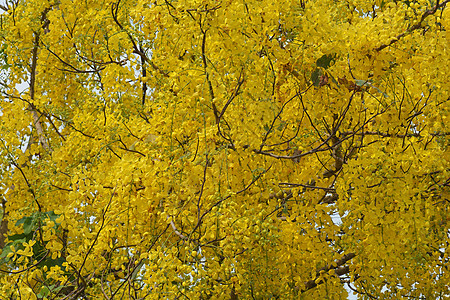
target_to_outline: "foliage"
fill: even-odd
[[[0,148],[1,184],[0,299],[221,299],[347,299],[347,285],[363,299],[444,299],[449,297],[449,150],[448,146],[450,13],[446,1],[312,0],[307,1],[157,0],[11,0],[0,6],[1,113]]]

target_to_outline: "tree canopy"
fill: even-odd
[[[0,7],[0,128],[0,219],[0,299],[347,299],[350,288],[362,299],[449,299],[449,246],[450,233],[449,166],[450,12],[447,1],[331,0],[6,0]]]

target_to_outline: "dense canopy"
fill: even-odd
[[[450,50],[450,9],[447,1],[313,0],[8,0],[0,5],[0,188],[1,200],[0,249],[0,299],[347,299],[349,288],[362,299],[447,299],[449,295],[450,185],[449,150]]]

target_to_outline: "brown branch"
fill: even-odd
[[[47,250],[47,251],[43,257],[37,262],[34,264],[30,266],[25,269],[17,271],[9,271],[0,269],[0,272],[10,274],[19,274],[28,271],[37,266],[43,261],[45,260],[48,255],[50,251],[51,250]]]
[[[49,120],[51,124],[54,128],[59,136],[64,140],[66,139],[59,132],[56,127],[52,122],[50,118],[51,117],[53,117],[60,121],[64,123],[71,128],[76,131],[83,135],[83,136],[95,139],[100,140],[100,139],[85,133],[82,131],[78,129],[69,121],[67,121],[51,113],[47,113],[40,110],[30,101],[21,97],[12,95],[4,92],[5,91],[1,91],[1,93],[10,98],[14,99],[18,99],[25,102],[29,104],[28,110],[34,110],[39,114],[44,116]]]
[[[378,52],[389,46],[399,41],[400,39],[416,30],[422,28],[422,23],[425,19],[427,17],[434,14],[439,8],[442,8],[446,6],[446,5],[450,0],[446,0],[441,3],[440,4],[438,0],[437,4],[431,9],[425,11],[421,17],[420,21],[416,24],[411,27],[405,32],[402,33],[398,35],[388,43],[380,46],[374,50]]]
[[[277,114],[273,119],[272,122],[262,140],[259,151],[263,151],[262,150],[269,135],[273,129],[276,121],[280,116],[283,112],[284,108],[294,99],[299,95],[297,94],[296,94],[283,104],[280,110]],[[304,92],[300,93],[300,98],[301,96],[301,94],[306,92],[311,86],[311,84]],[[305,112],[304,110],[303,113]]]
[[[90,246],[86,254],[80,267],[78,271],[79,274],[81,274],[82,270],[83,269],[88,257],[92,250],[98,239],[100,234],[104,228],[106,219],[106,213],[107,213],[112,202],[113,196],[114,198],[116,188],[115,187],[113,191],[106,207],[102,211],[102,218],[99,230],[98,231],[95,236],[94,240]]]
[[[111,11],[114,22],[119,26],[119,28],[125,32],[129,38],[132,44],[133,48],[133,53],[134,53],[140,56],[142,60],[149,63],[152,68],[157,71],[165,77],[169,77],[169,75],[153,63],[153,61],[149,59],[145,53],[140,49],[139,48],[136,42],[130,33],[127,31],[125,29],[118,19],[118,11],[121,0],[118,0],[117,3],[112,3],[111,6]]]
[[[4,196],[2,194],[1,205],[3,213],[3,214],[0,225],[0,249],[2,249],[5,247],[5,243],[6,235],[8,231],[8,213],[6,209],[6,200]]]
[[[34,200],[36,203],[38,207],[38,211],[41,212],[42,212],[42,208],[30,183],[24,172],[19,164],[15,162],[15,161],[12,156],[11,158],[10,156],[12,164],[18,169],[24,179],[25,183],[27,184],[28,190],[32,195]]]
[[[209,78],[209,74],[207,71],[206,49],[206,36],[207,30],[203,30],[203,28],[200,20],[200,29],[203,35],[202,40],[201,51],[203,65],[204,71],[206,75],[206,79],[208,84],[211,100],[212,102],[215,98],[213,89],[212,84]]]
[[[178,230],[176,226],[173,221],[172,219],[170,222],[170,224],[175,234],[180,237],[180,238],[184,240],[188,240],[189,239],[185,236],[179,231]]]
[[[423,136],[419,133],[412,133],[404,134],[392,133],[376,131],[372,131],[356,132],[349,131],[347,132],[343,132],[342,135],[374,135],[384,137],[394,137],[398,138],[413,137],[421,137]],[[450,135],[450,132],[437,132],[433,133],[430,133],[431,136],[445,136]]]
[[[60,187],[55,185],[51,183],[50,184],[51,186],[59,190],[70,192],[74,190],[73,189]]]
[[[206,8],[206,5],[204,9],[195,9],[197,8],[187,9],[184,11],[188,12],[209,12],[214,11],[222,7],[221,6],[220,4],[212,8]]]
[[[147,83],[145,82],[143,82],[142,87],[142,105],[145,105],[146,95],[147,89]],[[145,61],[143,57],[141,55],[141,59],[142,75],[145,79],[147,75],[147,71],[145,65]]]
[[[209,213],[211,212],[213,208],[219,205],[224,201],[232,197],[232,196],[240,194],[248,190],[256,181],[260,179],[262,175],[266,173],[270,170],[272,166],[271,165],[268,169],[262,172],[252,180],[249,184],[239,191],[230,195],[227,196],[221,199],[215,203],[202,214],[196,225],[191,232],[190,236],[191,235],[199,228],[202,223],[203,218]]]
[[[294,187],[301,187],[313,189],[318,189],[330,192],[334,192],[336,190],[333,188],[329,188],[316,186],[312,185],[302,184],[292,183],[282,182],[278,184],[281,185],[286,185]]]
[[[71,263],[69,263],[69,266],[74,270],[77,275],[77,284],[78,288],[76,289],[75,289],[63,298],[61,299],[76,299],[79,294],[83,293],[85,289],[87,286],[86,280],[81,274],[81,269],[79,270],[77,270],[75,266]],[[81,286],[80,283],[80,278],[81,280]]]
[[[66,140],[64,137],[59,131],[52,120],[51,119],[49,114],[44,114],[45,116],[48,120],[52,126],[55,131],[58,135],[63,141],[67,141]]]
[[[344,264],[356,256],[356,254],[354,253],[350,253],[345,255],[340,259],[333,263],[322,268],[318,270],[317,270],[315,279],[306,282],[304,288],[300,290],[301,293],[305,292],[325,282],[327,278],[320,278],[321,273],[322,274],[327,273],[331,270],[334,270],[334,272],[336,276],[340,276],[346,274],[350,271],[348,266],[343,266]]]
[[[333,193],[330,195],[325,195],[325,197],[323,197],[319,203],[320,205],[320,203],[331,204],[335,203],[337,201],[339,197],[337,193]]]
[[[70,121],[67,121],[53,114],[48,113],[48,115],[53,117],[60,121],[65,123],[74,130],[79,133],[86,137],[88,137],[94,139],[100,140],[100,139],[83,132],[75,127],[74,126]],[[44,114],[42,111],[41,114]]]
[[[327,151],[333,148],[327,143],[334,138],[336,133],[345,117],[349,109],[353,98],[356,92],[353,92],[344,110],[338,120],[337,124],[333,130],[328,136],[328,137],[324,139],[314,124],[313,121],[307,111],[302,99],[302,94],[306,92],[312,86],[310,85],[304,92],[300,92],[292,97],[298,97],[302,105],[303,109],[309,120],[311,125],[316,131],[322,141],[320,145],[306,152],[295,154],[297,155],[279,155],[273,154],[267,151],[262,151],[262,147],[252,150],[256,153],[266,155],[274,158],[281,159],[298,159],[304,156],[310,155],[319,152]]]
[[[32,59],[30,79],[30,96],[31,102],[34,102],[35,98],[36,73],[39,42],[39,33],[34,33],[35,37],[34,44],[32,52]],[[29,105],[29,109],[32,113],[33,117],[34,126],[37,132],[39,140],[45,150],[49,151],[50,149],[48,143],[45,138],[43,128],[41,124],[39,119],[40,117],[37,112],[33,105]]]
[[[267,151],[261,151],[257,149],[252,149],[255,153],[264,155],[269,156],[273,158],[280,159],[298,159],[302,157],[316,153],[330,150],[331,149],[327,146],[326,148],[320,148],[325,145],[328,140],[329,139],[327,139],[318,146],[306,152],[304,152],[294,155],[277,155]]]
[[[129,59],[127,58],[121,59],[123,60],[117,61],[113,60],[109,53],[108,43],[108,39],[106,47],[108,48],[108,55],[110,59],[109,61],[99,61],[91,59],[80,54],[75,44],[73,45],[75,49],[78,56],[79,57],[83,60],[87,62],[91,63],[95,65],[100,65],[104,66],[106,65],[115,64],[121,66],[125,65],[126,63]]]
[[[253,152],[264,155],[269,156],[273,158],[280,159],[292,159],[290,160],[298,159],[302,157],[320,152],[332,150],[334,148],[327,144],[335,135],[340,125],[344,118],[343,118],[348,110],[348,105],[347,107],[342,115],[341,119],[336,127],[333,131],[326,139],[321,142],[321,144],[310,150],[305,152],[298,153],[294,155],[280,155],[274,154],[269,151],[261,151],[257,149],[253,149]],[[360,134],[364,137],[364,132],[358,133],[365,125],[369,123],[378,116],[384,113],[389,107],[389,106],[384,109],[378,112],[372,116],[361,125],[358,129],[348,133],[348,135],[341,134],[343,137],[333,146],[337,146],[346,140],[349,139],[355,135]]]
[[[220,112],[220,114],[218,110],[214,103],[214,101],[212,104],[218,130],[219,135],[221,136],[230,143],[230,147],[231,149],[235,149],[234,143],[232,142],[231,138],[227,138],[223,133],[220,126],[220,121],[225,113],[226,110],[231,103],[239,93],[239,91],[244,81],[243,70],[242,70],[239,76],[238,82],[235,89],[233,93],[229,99]],[[211,88],[211,92],[212,92],[212,86]],[[207,75],[208,80],[209,82],[209,79]],[[213,93],[212,96],[213,97],[214,97]],[[211,99],[214,100],[213,98]]]
[[[202,183],[197,202],[197,214],[198,222],[200,222],[201,203],[201,199],[203,194],[206,181],[207,169],[210,162],[208,156],[208,154],[206,154],[205,164],[203,172],[203,176]]]
[[[54,56],[63,64],[67,66],[73,70],[64,69],[56,67],[56,69],[60,70],[61,71],[73,73],[84,73],[82,74],[91,73],[96,73],[106,68],[104,66],[97,69],[89,70],[81,70],[77,68],[71,64],[64,60],[57,54],[48,47],[46,47],[47,52],[48,51]]]
[[[111,299],[119,292],[122,287],[128,280],[136,270],[141,264],[144,259],[142,259],[134,266],[132,271],[128,273],[127,278],[125,278],[122,282],[117,288],[115,292],[111,294]],[[156,238],[150,246],[147,251],[149,252],[153,247],[161,236],[166,232],[170,225],[169,223],[165,228]]]
[[[118,141],[124,146],[122,147],[119,146],[119,149],[129,152],[136,153],[141,155],[145,157],[146,157],[146,155],[139,151],[131,149],[123,142],[120,136],[119,137]]]

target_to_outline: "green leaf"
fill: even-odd
[[[20,219],[16,222],[16,224],[14,225],[18,226],[22,224],[24,224],[25,221],[29,218],[31,217],[24,217]]]
[[[3,249],[1,254],[0,255],[0,262],[4,257],[5,259],[7,255],[12,252],[11,248],[10,247],[11,244],[7,244]]]
[[[49,295],[50,291],[49,287],[45,286],[43,286],[40,291],[37,295],[37,297],[42,298],[47,297]]]
[[[56,219],[60,216],[56,214],[52,211],[50,211],[45,213],[44,213],[46,217],[47,217],[52,221],[56,223]]]
[[[322,75],[322,71],[320,69],[316,68],[311,75],[311,81],[312,81],[314,86],[319,86],[320,82],[320,76]]]
[[[43,286],[40,291],[37,295],[38,298],[42,298],[47,297],[51,294],[49,293],[57,293],[65,286],[63,285],[58,286],[54,285],[49,285],[51,286]]]
[[[320,67],[326,69],[331,66],[331,62],[335,60],[336,54],[327,54],[329,55],[324,55],[318,59],[317,58],[316,65],[318,67]]]
[[[41,260],[47,252],[47,248],[46,250],[45,245],[42,244],[38,241],[33,245],[32,250],[33,248],[33,255],[36,260]]]
[[[140,270],[144,265],[144,260],[142,260],[134,270],[131,277],[132,280],[135,280]]]
[[[65,262],[66,262],[65,258],[61,257],[54,259],[48,258],[43,261],[43,262],[38,265],[41,266],[47,266],[48,268],[56,266],[58,266],[63,270],[67,269],[63,266],[64,261]]]
[[[33,231],[36,224],[36,219],[34,218],[28,217],[25,221],[23,225],[24,234],[28,234],[32,232]]]
[[[23,249],[24,248],[22,244],[27,241],[29,240],[22,234],[20,235],[16,235],[7,237],[11,240],[2,250],[2,252],[0,256],[0,261],[8,261],[8,259],[6,257],[8,254],[12,252],[11,247],[13,245],[16,250],[21,249]]]
[[[17,234],[9,236],[8,237],[8,238],[11,242],[8,244],[13,244],[19,242],[23,242],[28,241],[31,237],[31,235],[29,234]]]
[[[56,219],[60,216],[51,211],[47,212],[43,212],[45,213],[37,212],[30,215],[32,216],[27,216],[22,218],[16,222],[16,226],[22,225],[23,223],[24,234],[28,234],[32,232],[37,229],[37,224],[38,226],[39,221],[42,221],[48,218],[52,221],[56,223]]]

